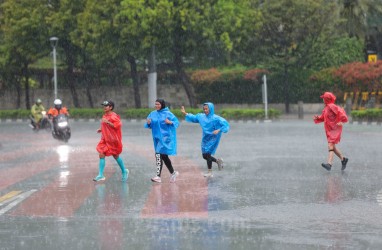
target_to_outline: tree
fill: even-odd
[[[280,77],[283,81],[284,89],[285,108],[287,113],[289,113],[290,95],[290,71],[300,72],[303,69],[311,54],[313,45],[321,39],[321,41],[335,33],[334,27],[338,19],[338,7],[334,2],[330,2],[323,0],[270,0],[262,3],[260,7],[265,21],[260,34],[261,40],[267,48],[267,52],[270,56],[268,59],[269,69],[273,72],[280,72]]]
[[[341,16],[345,21],[342,23],[341,28],[344,28],[350,37],[357,37],[361,39],[365,39],[366,43],[366,50],[373,50],[381,56],[382,50],[382,2],[379,0],[341,0],[342,5],[341,12]]]
[[[142,38],[140,28],[136,23],[137,7],[141,6],[142,1],[135,1],[105,0],[99,1],[91,0],[87,0],[84,11],[78,15],[78,20],[79,24],[76,43],[86,49],[99,72],[103,72],[108,77],[116,77],[118,84],[121,84],[121,77],[126,77],[124,73],[127,64],[130,64],[130,70],[134,88],[135,105],[136,109],[141,107],[141,103],[139,90],[140,80],[138,73],[137,57],[141,54],[142,50],[139,40]]]
[[[74,44],[72,39],[77,28],[77,21],[76,16],[83,11],[84,5],[84,0],[51,0],[47,6],[49,13],[46,17],[46,21],[49,25],[49,36],[56,36],[59,38],[58,45],[63,51],[63,56],[62,61],[64,61],[66,70],[65,71],[66,80],[72,95],[74,107],[80,107],[75,82],[76,82],[74,74],[75,71],[78,67],[79,55],[82,53],[80,48]],[[90,99],[91,107],[93,102]]]
[[[241,39],[239,30],[244,27],[247,32],[253,22],[252,18],[253,14],[245,14],[254,8],[249,8],[251,1],[245,0],[236,1],[218,0],[211,1],[197,0],[183,0],[131,1],[125,0],[122,5],[121,14],[128,18],[132,25],[137,25],[137,29],[130,26],[125,26],[131,28],[126,34],[131,34],[134,38],[139,32],[141,39],[142,49],[148,50],[151,46],[155,46],[160,53],[159,60],[172,62],[172,67],[175,71],[187,94],[190,106],[194,107],[196,103],[194,90],[185,68],[193,62],[207,60],[210,54],[206,52],[212,48],[223,52],[228,56],[239,43]],[[135,32],[135,36],[130,33]]]
[[[5,67],[9,77],[8,80],[16,80],[16,88],[19,90],[23,87],[25,88],[25,98],[26,108],[30,110],[29,81],[30,75],[29,68],[30,64],[36,61],[47,50],[41,50],[47,43],[46,36],[47,38],[46,26],[44,18],[47,14],[45,6],[38,0],[5,0],[1,5],[1,14],[0,20],[2,31],[2,41],[1,50],[2,63]],[[20,106],[21,91],[18,92],[18,109]]]

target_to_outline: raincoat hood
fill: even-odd
[[[206,104],[209,109],[209,114],[207,115],[203,112],[199,113],[195,115],[190,113],[186,114],[185,119],[188,122],[197,123],[201,126],[202,130],[202,135],[201,150],[203,154],[208,153],[214,155],[216,151],[219,144],[222,133],[227,133],[230,128],[228,122],[223,118],[215,114],[214,110],[214,106],[212,102],[203,103],[203,108]],[[213,132],[218,130],[217,135]]]
[[[331,104],[335,102],[336,98],[334,94],[330,92],[325,92],[324,94],[319,97],[322,98],[323,98],[325,104]]]
[[[209,108],[209,115],[208,113],[207,117],[212,117],[214,114],[214,104],[210,102],[207,102],[203,104],[203,106],[207,105]]]

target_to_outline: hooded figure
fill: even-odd
[[[147,118],[147,122],[143,127],[151,129],[155,152],[157,171],[156,176],[150,179],[154,182],[161,182],[161,174],[163,165],[163,161],[171,174],[170,182],[175,182],[176,178],[179,174],[179,172],[174,170],[169,155],[176,155],[177,151],[177,146],[176,129],[179,125],[179,122],[176,116],[167,108],[163,99],[157,99],[155,103],[155,110],[150,113]]]
[[[191,114],[187,114],[184,119],[189,122],[198,123],[201,127],[203,132],[202,135],[201,150],[203,154],[208,153],[214,155],[216,151],[220,141],[222,133],[227,133],[230,127],[227,121],[223,118],[219,116],[214,114],[214,103],[208,102],[203,104],[203,106],[207,105],[209,109],[209,113],[207,115],[204,113],[199,113],[195,115]],[[217,134],[212,133],[216,130],[220,130],[221,131]]]
[[[349,159],[343,156],[340,150],[335,146],[340,142],[342,131],[343,122],[344,123],[348,121],[345,111],[340,107],[334,104],[336,98],[333,94],[329,92],[325,92],[322,96],[325,106],[320,116],[316,115],[314,117],[314,121],[316,124],[319,123],[324,122],[324,126],[326,134],[328,144],[328,148],[329,152],[327,163],[322,163],[321,166],[329,171],[331,171],[334,154],[340,158],[342,166],[341,170],[345,170],[347,163]]]
[[[316,117],[313,122],[318,123],[324,122],[324,126],[328,142],[336,144],[340,142],[342,131],[342,126],[337,125],[340,122],[344,123],[348,121],[346,113],[343,109],[335,104],[336,97],[330,92],[326,92],[320,96],[323,100],[325,104],[325,108],[323,110],[321,115]]]
[[[161,104],[161,108],[159,110],[155,110],[150,113],[147,118],[151,120],[150,124],[146,123],[143,127],[151,129],[154,145],[155,152],[157,153],[169,155],[177,155],[177,146],[176,129],[179,125],[179,122],[176,116],[167,108],[163,99],[159,99],[155,100]],[[172,124],[168,124],[164,121],[167,119],[172,122]]]

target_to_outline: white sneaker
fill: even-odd
[[[223,169],[224,165],[223,159],[222,158],[218,158],[217,161],[218,169],[219,171]]]
[[[205,172],[203,176],[206,177],[213,177],[213,175],[211,171],[210,171],[206,173]]]
[[[92,180],[96,182],[105,180],[105,177],[100,175],[97,176]]]
[[[156,182],[161,183],[161,177],[157,176],[156,176],[152,178],[151,179],[152,182]]]
[[[170,182],[173,183],[176,181],[177,176],[179,176],[179,172],[178,171],[174,171],[170,178]]]

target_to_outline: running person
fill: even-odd
[[[203,158],[207,161],[208,172],[203,175],[206,177],[212,177],[212,162],[216,162],[218,166],[218,170],[221,170],[223,167],[223,160],[220,158],[216,159],[211,155],[214,155],[216,151],[220,141],[222,133],[227,133],[229,130],[229,123],[223,118],[215,114],[214,113],[214,104],[210,102],[203,103],[203,109],[204,113],[199,113],[195,115],[186,112],[184,106],[181,107],[181,112],[185,115],[185,119],[187,122],[198,123],[201,127],[203,132],[202,136],[201,149]]]
[[[327,163],[322,163],[321,166],[329,171],[331,170],[334,154],[335,154],[340,158],[342,165],[341,170],[345,170],[348,158],[344,157],[340,151],[335,145],[340,142],[342,131],[343,124],[347,122],[348,120],[347,116],[344,110],[340,107],[334,104],[336,97],[330,92],[326,92],[320,96],[324,100],[325,106],[320,116],[316,115],[314,117],[314,121],[316,124],[319,123],[324,122],[324,126],[326,134],[328,144],[328,148],[329,152]]]
[[[177,146],[176,129],[179,125],[179,122],[176,116],[167,108],[163,99],[157,99],[155,102],[155,110],[150,113],[147,118],[146,124],[143,126],[152,130],[152,134],[155,152],[157,171],[156,176],[150,179],[154,182],[161,182],[161,174],[163,165],[163,161],[171,174],[170,182],[175,182],[176,178],[179,174],[179,172],[174,170],[169,155],[176,155],[177,151]]]
[[[127,181],[129,172],[125,167],[123,161],[119,156],[122,151],[123,146],[122,143],[122,133],[121,128],[122,124],[119,115],[113,112],[114,106],[114,102],[110,101],[105,101],[101,104],[104,106],[104,114],[101,120],[101,127],[97,131],[97,133],[101,133],[101,139],[96,148],[99,154],[99,174],[92,180],[96,181],[100,181],[105,180],[105,176],[103,174],[105,166],[105,156],[113,156],[116,161],[121,169],[122,177],[123,182]]]

